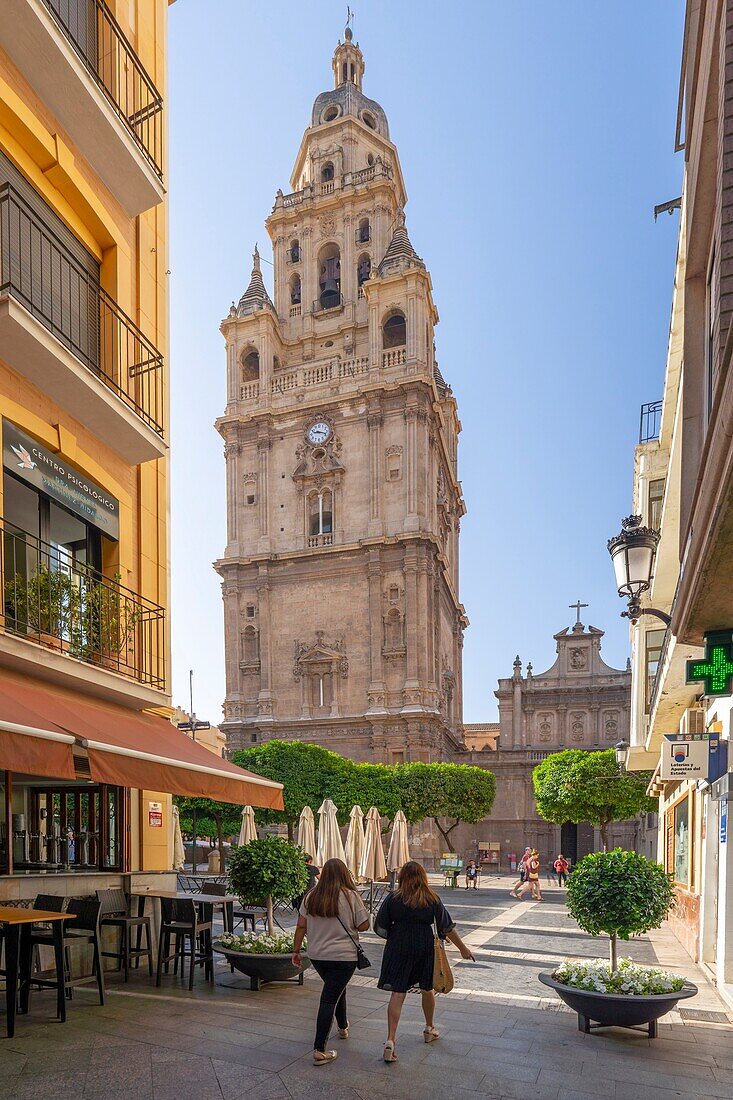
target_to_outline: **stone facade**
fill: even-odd
[[[316,742],[358,760],[393,762],[450,758],[462,743],[462,641],[467,620],[458,595],[459,524],[465,508],[457,475],[457,405],[436,364],[433,335],[437,318],[428,271],[409,241],[403,210],[406,197],[399,159],[382,108],[362,94],[363,57],[349,30],[333,56],[335,88],[318,96],[297,156],[288,196],[279,191],[267,225],[274,252],[274,301],[265,288],[256,251],[250,286],[220,326],[226,343],[227,406],[216,425],[225,442],[228,528],[225,554],[215,565],[223,581],[227,683],[223,726],[230,750],[278,736]]]
[[[620,740],[629,740],[631,670],[618,670],[606,665],[600,654],[603,631],[591,626],[586,630],[578,620],[572,629],[566,628],[554,635],[558,657],[549,670],[536,676],[530,663],[523,675],[520,657],[515,659],[512,677],[500,679],[496,695],[499,705],[498,741],[495,748],[478,749],[479,741],[497,737],[490,724],[467,728],[465,761],[491,769],[497,777],[497,796],[490,818],[478,826],[461,826],[457,849],[471,854],[476,840],[499,842],[504,866],[509,852],[520,853],[527,844],[538,847],[543,866],[560,850],[574,859],[600,847],[598,832],[587,825],[557,827],[542,820],[536,812],[532,781],[532,769],[550,753],[570,748],[595,749],[612,747]],[[623,822],[609,828],[611,843],[630,848],[636,847],[640,822]]]

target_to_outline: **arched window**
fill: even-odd
[[[257,381],[260,376],[260,363],[258,350],[251,349],[247,352],[243,353],[241,361],[242,365],[242,382],[248,382]]]
[[[251,625],[246,627],[242,635],[242,657],[244,664],[249,665],[255,664],[259,659],[257,630]]]
[[[331,182],[334,178],[334,166],[332,162],[328,162],[322,167],[321,174],[321,178],[322,182]]]
[[[341,302],[340,253],[338,246],[332,243],[323,248],[319,256],[319,304],[321,309],[328,309],[338,307]]]
[[[333,531],[333,498],[332,491],[327,488],[312,493],[309,499],[309,536],[331,535]]]
[[[298,239],[293,239],[290,244],[289,249],[290,262],[297,263],[300,261],[300,247]]]
[[[361,287],[370,278],[371,270],[371,260],[368,254],[365,253],[359,257],[357,264],[357,276],[358,286]]]
[[[371,240],[370,223],[368,218],[364,218],[360,220],[357,232],[357,239],[358,243],[366,243]]]
[[[387,613],[385,627],[385,641],[386,649],[392,651],[403,649],[403,627],[402,618],[399,609],[393,608]]]
[[[404,314],[399,311],[395,311],[386,318],[383,324],[383,348],[387,349],[404,346],[406,343],[406,322]]]
[[[291,277],[290,284],[290,299],[291,305],[296,305],[301,303],[301,277],[296,273]]]

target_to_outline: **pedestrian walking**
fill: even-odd
[[[345,863],[336,857],[324,862],[317,884],[305,896],[301,904],[294,939],[292,963],[299,968],[302,963],[301,947],[306,934],[308,941],[308,957],[323,983],[317,1019],[313,1056],[314,1065],[319,1066],[333,1062],[337,1056],[337,1051],[325,1049],[335,1016],[340,1038],[347,1039],[349,1031],[346,997],[346,988],[357,966],[359,933],[369,928],[369,915],[357,890],[355,882]]]
[[[424,1041],[429,1044],[440,1037],[434,1025],[435,995],[433,988],[434,954],[434,927],[441,939],[449,939],[459,950],[463,958],[474,961],[474,956],[462,941],[450,916],[438,895],[431,889],[424,868],[413,860],[403,866],[399,873],[397,890],[386,897],[379,910],[374,925],[374,932],[386,940],[378,987],[391,993],[387,1011],[388,1035],[383,1054],[384,1061],[390,1063],[397,1061],[395,1048],[397,1029],[407,991],[420,991],[425,1022]]]
[[[479,875],[479,870],[475,860],[471,859],[468,863],[465,870],[466,885],[465,888],[468,889],[472,886],[475,890],[477,888]]]
[[[304,852],[304,859],[308,876],[308,880],[304,892],[300,895],[292,899],[292,906],[294,910],[298,911],[305,896],[316,884],[320,871],[319,867],[314,862],[313,857],[309,852]]]
[[[510,892],[514,896],[518,898],[521,896],[521,889],[527,880],[527,869],[526,864],[531,855],[532,849],[528,846],[525,848],[518,867],[519,878],[512,888]]]
[[[540,882],[540,864],[539,855],[537,849],[533,849],[529,858],[526,864],[527,872],[527,880],[530,886],[531,896],[538,901],[542,901]]]
[[[569,863],[562,853],[560,853],[554,862],[554,869],[557,875],[558,884],[561,888],[566,885],[569,871]]]

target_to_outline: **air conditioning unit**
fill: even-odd
[[[699,706],[694,706],[686,709],[681,716],[679,730],[681,735],[688,735],[701,734],[705,732],[705,720],[706,712],[704,708]]]

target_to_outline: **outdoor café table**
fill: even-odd
[[[0,907],[0,924],[2,928],[5,947],[5,961],[7,1032],[8,1039],[14,1037],[17,993],[20,976],[21,1002],[21,1013],[27,1012],[31,962],[30,937],[32,925],[38,921],[52,924],[56,970],[58,975],[63,975],[63,921],[70,919],[70,914],[25,908]],[[57,1012],[62,1022],[66,1019],[63,981],[59,981],[57,993]]]
[[[230,932],[233,928],[233,915],[234,903],[240,899],[231,895],[208,894],[204,892],[176,891],[157,890],[145,890],[133,891],[132,896],[138,898],[138,917],[143,915],[145,897],[161,899],[162,898],[185,900],[191,900],[198,904],[222,909],[225,929]]]

